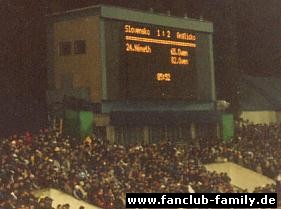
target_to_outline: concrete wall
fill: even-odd
[[[101,101],[101,65],[100,42],[100,18],[97,16],[87,16],[85,17],[81,17],[74,19],[68,18],[70,19],[54,22],[53,29],[53,34],[54,73],[55,85],[56,89],[60,89],[62,86],[62,80],[65,75],[69,76],[72,80],[73,88],[83,88],[90,89],[90,97],[92,101]],[[72,52],[73,50],[73,42],[76,40],[86,40],[86,54],[73,54],[66,56],[59,56],[59,43],[62,41],[72,41]]]
[[[281,121],[281,112],[275,111],[243,111],[240,117],[244,119],[244,120],[248,120],[256,124],[257,123],[263,123],[267,124],[272,123],[280,123]]]
[[[53,203],[52,205],[55,209],[58,204],[66,204],[66,203],[70,204],[71,207],[69,208],[77,209],[81,206],[83,206],[87,209],[99,209],[99,208],[83,201],[78,200],[73,197],[74,196],[69,195],[57,190],[53,189],[41,189],[43,190],[34,191],[33,194],[37,197],[47,196],[52,198],[53,199]]]
[[[209,171],[216,171],[220,173],[225,172],[230,176],[232,185],[236,186],[236,187],[244,189],[248,189],[249,192],[252,192],[256,187],[274,183],[275,185],[275,181],[251,170],[230,162],[226,162],[228,163],[217,163],[205,165]]]

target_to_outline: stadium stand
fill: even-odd
[[[236,164],[230,162],[226,162],[224,163],[216,163],[205,165],[207,169],[211,171],[215,171],[218,173],[227,173],[228,175],[231,179],[231,184],[236,187],[247,191],[252,192],[258,187],[263,187],[267,185],[275,184],[275,181],[261,174],[245,168]]]
[[[247,76],[245,75],[241,77],[240,86],[242,95],[241,96],[241,108],[245,110],[280,110],[281,100],[279,96],[280,96],[281,87],[280,84],[281,80],[277,77],[261,77]]]
[[[50,197],[37,198],[30,192],[41,189],[52,188],[73,195],[76,199],[86,201],[101,208],[112,209],[124,208],[125,192],[237,192],[237,188],[232,186],[231,178],[227,173],[209,172],[204,165],[224,160],[229,161],[248,168],[266,176],[276,179],[277,183],[256,188],[255,192],[281,192],[280,181],[281,155],[280,151],[281,145],[281,128],[279,124],[265,125],[259,125],[249,124],[244,121],[237,121],[237,136],[231,142],[223,143],[217,139],[198,139],[196,143],[185,146],[174,144],[170,141],[160,140],[158,144],[133,144],[126,146],[119,144],[109,144],[107,140],[91,136],[82,141],[46,130],[42,130],[37,134],[26,134],[22,136],[15,135],[1,140],[0,145],[1,158],[0,171],[0,208],[29,208],[50,209],[53,201]],[[239,192],[247,192],[238,188]],[[68,208],[67,204],[60,208]]]
[[[266,124],[275,123],[281,123],[281,116],[280,112],[281,102],[280,96],[281,88],[281,82],[280,78],[276,77],[258,77],[242,75],[239,84],[239,91],[241,116],[244,120],[248,120],[254,123],[268,123]]]

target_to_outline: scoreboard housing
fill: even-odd
[[[215,110],[216,95],[215,90],[212,36],[213,30],[213,23],[190,18],[178,17],[155,13],[102,5],[56,13],[48,16],[47,46],[48,80],[47,102],[50,109],[62,103],[64,108],[73,108],[67,105],[74,101],[75,111],[83,110],[86,103],[94,115],[92,123],[96,126],[105,128],[107,137],[117,139],[117,127],[122,131],[131,129],[133,124],[139,124],[138,130],[142,133],[142,137],[149,138],[150,123],[163,123],[163,127],[159,129],[159,133],[167,132],[167,125],[173,117],[173,123],[184,124],[180,129],[185,131],[193,127],[197,120],[217,123],[217,117],[209,116],[209,113]],[[130,128],[119,128],[129,124]]]
[[[118,58],[119,62],[117,66],[112,66],[118,71],[119,77],[119,94],[121,98],[131,100],[160,100],[164,99],[183,100],[197,100],[197,90],[198,82],[197,78],[195,53],[197,33],[190,31],[154,25],[122,21],[114,21],[113,27],[107,26],[107,33],[112,34],[114,30],[116,36],[121,38],[112,42],[109,38],[106,42],[108,51],[111,51],[110,46],[118,47],[113,56]],[[111,25],[113,20],[107,25]],[[109,62],[106,66],[110,66]]]
[[[106,68],[109,81],[108,95],[110,99],[117,100],[158,100],[173,100],[195,102],[215,101],[215,97],[213,73],[212,46],[212,37],[210,32],[194,30],[188,28],[180,28],[176,25],[172,26],[164,25],[165,21],[162,22],[162,25],[147,23],[122,20],[104,19],[105,38]],[[112,57],[116,58],[112,63]]]

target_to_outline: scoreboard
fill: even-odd
[[[183,31],[172,28],[141,24],[131,23],[123,23],[123,41],[124,41],[122,49],[124,62],[127,69],[128,79],[128,98],[159,99],[195,99],[196,95],[196,71],[194,63],[195,59],[193,59],[196,46],[196,34],[189,31]]]
[[[108,76],[109,86],[112,98],[130,100],[173,100],[196,101],[200,100],[200,90],[202,71],[206,70],[206,76],[209,70],[199,66],[208,61],[202,52],[207,50],[208,46],[204,46],[200,40],[205,39],[206,35],[201,32],[184,29],[130,21],[118,20],[108,20],[105,25],[106,47]]]

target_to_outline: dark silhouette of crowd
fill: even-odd
[[[129,145],[111,144],[106,140],[95,136],[90,136],[82,141],[74,138],[60,135],[56,131],[43,130],[34,135],[27,133],[22,136],[15,135],[1,140],[0,145],[1,160],[0,165],[0,209],[18,208],[23,209],[29,208],[50,209],[52,201],[49,197],[38,199],[33,196],[32,191],[42,188],[54,188],[71,194],[78,199],[87,201],[102,208],[111,209],[124,208],[126,192],[143,192],[148,193],[163,192],[170,193],[183,192],[187,193],[202,192],[233,192],[242,191],[232,186],[230,177],[225,173],[219,173],[207,171],[203,164],[216,162],[221,160],[234,162],[268,176],[272,178],[277,178],[277,185],[268,185],[264,187],[256,188],[255,192],[280,192],[281,144],[281,126],[276,124],[268,125],[256,125],[241,121],[237,121],[236,137],[228,142],[223,142],[217,139],[199,139],[187,146],[177,145],[171,141],[160,140],[158,144],[133,144]],[[69,208],[68,204],[56,208]]]

